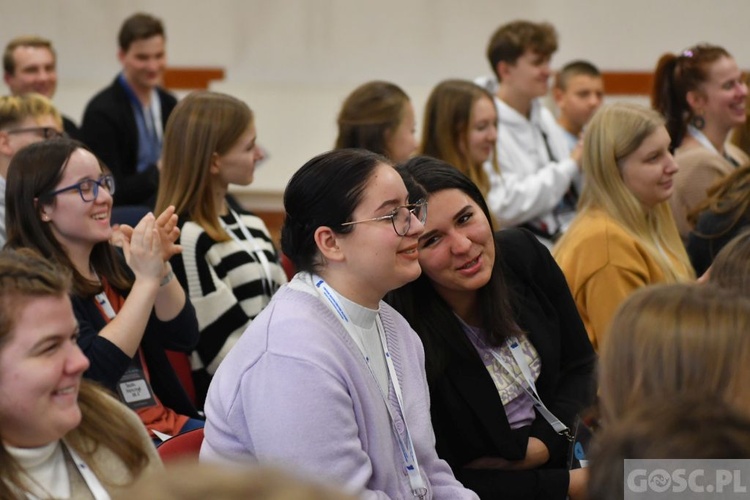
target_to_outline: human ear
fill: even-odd
[[[220,165],[221,157],[218,153],[214,152],[211,157],[211,160],[209,168],[209,173],[214,175],[218,175],[220,171]]]
[[[342,250],[339,245],[338,236],[330,227],[322,226],[317,228],[314,234],[314,240],[321,254],[326,261],[340,261],[344,260],[344,256]]]
[[[703,111],[702,108],[705,104],[706,100],[705,92],[704,94],[701,90],[691,90],[686,93],[686,100],[688,104],[695,114],[698,114]]]

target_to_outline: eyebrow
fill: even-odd
[[[472,208],[471,204],[467,204],[456,213],[452,218],[452,222],[457,222],[466,212]],[[431,237],[438,232],[437,228],[430,231],[425,233],[418,238],[418,242],[423,240]]]
[[[41,339],[31,346],[30,352],[36,352],[39,348],[52,341],[66,340],[71,336],[79,333],[79,326],[77,322],[74,327],[69,333],[55,333],[48,335]]]
[[[373,211],[377,212],[388,207],[394,207],[401,206],[401,202],[397,199],[391,199],[383,202]],[[403,204],[408,204],[408,193],[403,200]]]

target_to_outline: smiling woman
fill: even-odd
[[[637,288],[654,283],[685,281],[695,277],[677,230],[668,201],[673,191],[673,180],[678,168],[669,150],[670,138],[661,115],[642,106],[620,103],[603,106],[595,115],[588,127],[584,138],[583,165],[586,180],[579,204],[579,212],[568,230],[555,246],[553,253],[566,277],[591,340],[595,348],[599,349],[610,321],[618,305]]]
[[[652,100],[653,107],[665,116],[667,130],[671,136],[671,147],[675,152],[675,159],[680,166],[680,171],[675,177],[675,192],[670,201],[680,235],[686,243],[689,232],[694,226],[687,216],[706,198],[706,191],[710,186],[730,173],[738,166],[746,163],[750,160],[740,149],[727,142],[728,136],[733,128],[744,124],[746,120],[746,100],[748,90],[741,71],[732,56],[722,47],[704,44],[688,48],[679,55],[667,54],[661,57],[656,67]]]
[[[92,384],[81,379],[90,362],[77,346],[78,327],[68,295],[70,283],[69,273],[53,265],[31,250],[0,251],[0,400],[0,498],[103,498],[129,483],[148,470],[160,467],[159,459],[142,425],[133,413]],[[80,471],[80,475],[70,475],[71,470]]]
[[[173,205],[179,218],[180,235],[177,242],[184,250],[171,258],[175,274],[187,292],[196,311],[201,336],[192,359],[193,377],[196,389],[198,407],[202,408],[210,381],[218,366],[245,330],[270,300],[272,295],[287,280],[268,231],[262,219],[241,207],[228,193],[229,184],[246,186],[252,183],[256,165],[265,156],[257,141],[257,131],[253,112],[245,103],[231,96],[214,92],[194,92],[181,101],[172,113],[165,132],[161,176],[156,207],[160,212]]]
[[[510,229],[493,234],[489,209],[479,189],[467,177],[445,162],[427,157],[417,157],[398,167],[413,201],[426,196],[431,209],[418,245],[422,276],[390,293],[386,299],[407,319],[425,344],[425,359],[438,454],[450,464],[458,480],[484,498],[512,498],[579,499],[586,481],[582,471],[568,472],[566,465],[568,441],[562,434],[574,425],[575,417],[592,399],[594,355],[562,273],[544,246],[528,230]],[[554,423],[534,412],[538,398],[554,416]]]
[[[385,157],[360,149],[342,149],[323,154],[304,164],[291,179],[284,194],[286,218],[282,233],[282,247],[300,272],[275,295],[220,365],[209,389],[206,405],[207,424],[201,455],[202,460],[281,462],[306,474],[346,486],[346,490],[363,498],[477,499],[476,495],[458,484],[446,463],[437,457],[429,414],[422,345],[403,318],[381,300],[386,293],[420,276],[417,242],[422,231],[427,207],[421,201],[408,205],[405,184]]]
[[[116,232],[109,226],[115,182],[96,157],[79,142],[67,139],[53,139],[28,146],[15,154],[8,171],[7,222],[8,248],[32,248],[59,265],[70,270],[73,276],[72,298],[76,317],[81,328],[78,343],[91,363],[85,375],[113,391],[137,413],[150,431],[172,435],[203,424],[170,365],[164,349],[189,351],[194,347],[198,333],[194,310],[177,281],[173,279],[168,259],[180,250],[175,241],[179,233],[173,207],[156,217],[149,213],[133,228],[123,225]],[[115,250],[109,239],[122,246],[122,254]]]

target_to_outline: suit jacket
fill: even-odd
[[[104,89],[91,99],[85,109],[81,129],[82,140],[105,164],[111,171],[116,181],[115,205],[146,205],[153,206],[158,185],[159,173],[156,165],[151,165],[142,172],[137,172],[138,142],[138,131],[130,99],[120,83],[118,75],[109,87]],[[175,96],[160,88],[156,88],[161,103],[162,125],[165,129],[168,118],[177,103]]]
[[[431,409],[439,455],[448,461],[457,477],[465,486],[477,492],[482,498],[565,499],[569,480],[566,464],[568,441],[554,431],[548,422],[539,414],[530,427],[512,430],[496,388],[484,364],[472,345],[463,338],[455,338],[450,348],[447,368],[438,380],[430,381]],[[539,395],[552,413],[572,429],[578,412],[590,404],[593,396],[595,355],[563,275],[547,249],[526,229],[509,229],[496,233],[497,265],[501,266],[509,289],[516,322],[527,335],[541,358],[542,366],[536,385]],[[550,453],[550,461],[542,468],[524,471],[481,470],[463,468],[469,461],[486,456],[502,457],[511,460],[523,459],[530,435],[546,443]]]

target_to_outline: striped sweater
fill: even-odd
[[[270,301],[270,291],[264,285],[264,269],[256,256],[248,251],[253,245],[241,245],[233,239],[221,242],[214,241],[195,221],[180,220],[181,235],[178,242],[183,248],[182,254],[175,255],[171,261],[175,275],[185,289],[196,311],[200,333],[200,339],[191,360],[194,372],[203,372],[204,382],[195,379],[199,402],[204,398],[208,380],[234,344],[252,321]],[[258,217],[246,211],[236,209],[242,221],[269,261],[274,290],[286,282],[286,276],[264,222]],[[228,229],[244,242],[246,237],[230,213],[222,218]]]

